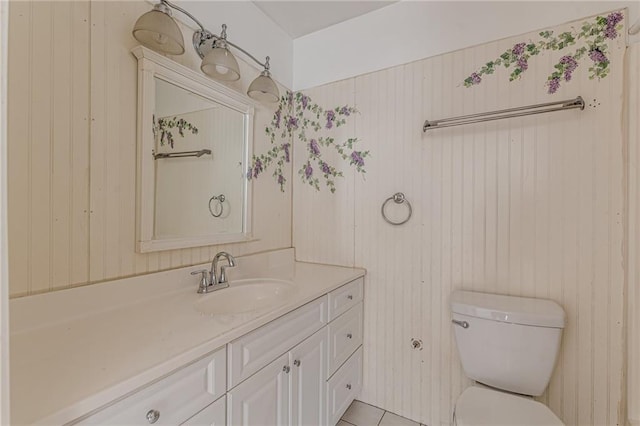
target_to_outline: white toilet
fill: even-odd
[[[477,382],[462,393],[456,402],[454,412],[454,424],[458,426],[484,425],[501,426],[559,426],[564,424],[549,408],[531,398],[542,394],[548,385],[558,354],[565,317],[563,309],[555,302],[548,300],[507,296],[457,290],[451,297],[452,318],[458,350],[465,375]]]

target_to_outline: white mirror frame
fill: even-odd
[[[246,178],[243,205],[243,231],[239,233],[220,234],[168,239],[154,239],[155,195],[155,166],[152,153],[155,147],[154,135],[152,127],[155,104],[156,77],[237,111],[245,115],[245,126],[246,144],[243,154],[243,162],[248,168],[253,142],[254,101],[243,95],[145,47],[138,46],[131,50],[138,60],[137,168],[136,225],[136,250],[141,253],[245,241],[251,240],[251,213],[252,187],[251,180]]]

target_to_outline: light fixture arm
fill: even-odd
[[[265,69],[269,70],[269,62],[267,59],[264,64],[244,49],[228,40],[227,38],[216,35],[212,33],[208,30],[203,28],[202,30],[197,30],[193,36],[193,44],[194,48],[200,57],[203,59],[206,53],[202,51],[202,47],[207,41],[212,40],[215,42],[219,40],[224,40],[228,46],[229,45],[240,51],[250,58],[259,65]],[[226,33],[226,24],[223,24],[223,33]]]
[[[242,52],[247,56],[264,68],[264,69],[269,70],[269,58],[267,55],[265,63],[261,62],[248,52],[237,45],[227,40],[226,39],[226,43],[232,46]]]
[[[204,54],[201,50],[202,44],[209,40],[213,39],[215,41],[222,39],[229,45],[240,51],[250,58],[266,70],[269,71],[269,60],[268,56],[264,64],[244,49],[226,39],[226,24],[223,24],[222,36],[217,36],[205,28],[202,23],[186,10],[167,0],[161,0],[161,4],[179,11],[187,16],[197,24],[201,29],[194,32],[193,41],[194,48],[201,58],[203,58]]]
[[[192,20],[200,27],[202,31],[207,31],[204,27],[194,16],[184,9],[172,3],[167,0],[161,0],[161,3],[167,6],[179,11],[187,16]]]

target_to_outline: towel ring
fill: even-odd
[[[223,212],[223,204],[226,198],[225,198],[224,194],[220,194],[219,196],[212,196],[209,201],[209,210],[212,216],[217,218],[221,216]],[[211,204],[214,200],[218,201],[217,207],[218,205],[219,207],[219,212],[218,214],[214,213],[214,211]]]
[[[409,221],[412,215],[412,207],[408,200],[406,199],[404,193],[399,192],[386,199],[382,205],[381,209],[381,213],[384,220],[388,223],[392,225],[401,225]],[[402,204],[406,203],[408,209],[408,213],[407,218],[403,220],[398,222],[394,222],[387,217],[385,213],[385,207],[389,201],[393,201],[397,204]]]

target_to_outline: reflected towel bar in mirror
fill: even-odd
[[[208,149],[204,149],[197,151],[189,151],[170,153],[154,153],[153,155],[155,160],[159,159],[170,158],[196,157],[200,157],[204,155],[211,155],[212,151]]]

